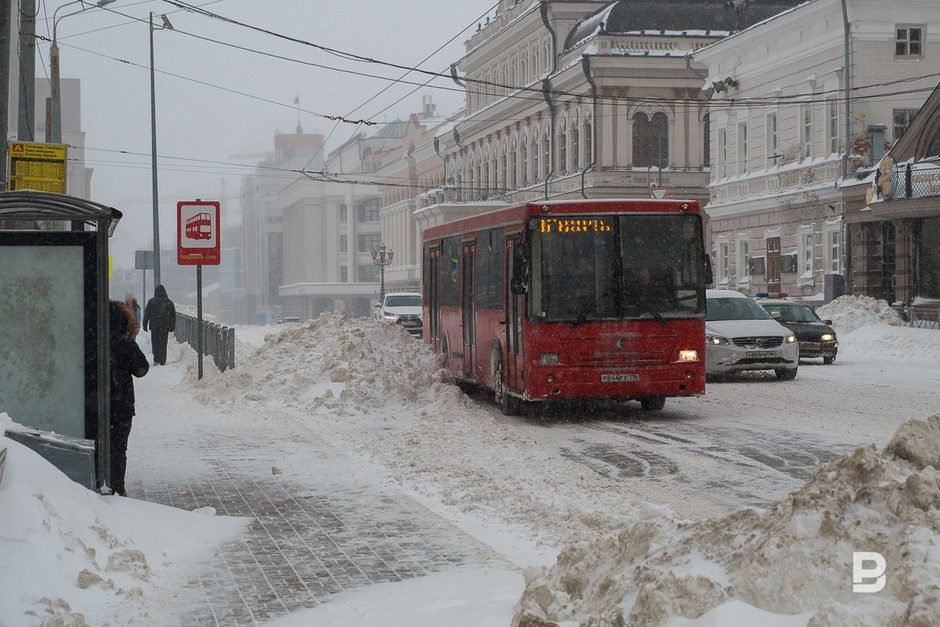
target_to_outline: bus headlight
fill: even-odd
[[[559,358],[557,353],[541,353],[539,356],[539,365],[559,365]]]
[[[693,349],[685,349],[679,351],[679,362],[695,362],[699,361],[699,355],[697,350]]]

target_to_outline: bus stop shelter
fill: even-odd
[[[24,190],[0,192],[0,410],[18,425],[4,434],[31,447],[77,481],[103,493],[109,493],[109,389],[110,373],[108,319],[109,283],[109,239],[123,214],[116,209],[84,199],[51,193]]]

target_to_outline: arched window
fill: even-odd
[[[528,169],[528,135],[523,133],[520,144],[521,178],[521,187],[524,187],[528,185],[529,176]]]
[[[552,163],[550,129],[546,124],[546,129],[543,129],[542,138],[542,153],[544,177],[542,177],[547,179],[553,170]]]
[[[580,169],[579,141],[580,127],[578,112],[575,110],[570,127],[570,149],[572,165],[572,171],[576,171]]]
[[[593,148],[593,131],[591,118],[587,115],[584,120],[583,133],[583,137],[585,161],[588,163],[594,163]]]
[[[500,163],[499,161],[500,172],[498,178],[500,184],[495,191],[498,195],[502,195],[507,189],[511,188],[510,181],[509,166],[509,147],[506,141],[503,141],[500,153]]]
[[[531,69],[533,78],[539,76],[540,73],[540,69],[538,61],[538,52],[537,48],[533,47],[531,54]]]
[[[527,52],[523,51],[521,56],[520,67],[520,77],[522,85],[528,84],[529,79],[527,69]]]
[[[637,167],[651,167],[655,166],[664,167],[668,162],[668,121],[664,113],[655,113],[651,120],[643,113],[636,113],[633,118],[633,165]]]
[[[928,147],[925,157],[940,156],[940,132],[938,132],[932,139]]]
[[[541,180],[542,176],[541,174],[539,152],[540,154],[539,135],[538,129],[537,127],[532,130],[532,151],[531,149],[532,157],[532,173],[533,181]]]
[[[559,170],[561,174],[566,174],[568,170],[567,169],[567,120],[563,117],[560,122],[559,126],[558,141],[558,160]]]
[[[518,163],[517,142],[515,137],[512,138],[509,153],[509,159],[508,168],[507,187],[511,190],[517,188],[517,167]]]

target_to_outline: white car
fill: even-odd
[[[799,346],[795,334],[778,322],[753,299],[736,290],[706,290],[706,375],[713,377],[735,372],[759,370],[773,370],[779,380],[788,380],[796,378],[798,368]]]
[[[375,305],[377,319],[390,321],[401,325],[412,335],[420,338],[423,332],[422,315],[422,298],[419,292],[390,292],[385,294],[383,301]]]

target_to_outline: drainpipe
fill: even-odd
[[[841,0],[841,5],[843,18],[844,36],[844,70],[845,128],[845,143],[844,152],[842,158],[842,178],[844,179],[847,175],[848,161],[851,138],[851,105],[850,101],[851,87],[851,68],[850,45],[851,34],[850,29],[851,25],[849,21],[848,14],[847,0]]]
[[[540,0],[540,16],[544,26],[551,36],[551,68],[547,76],[542,82],[542,94],[548,105],[550,114],[550,159],[545,182],[545,200],[549,200],[549,180],[555,175],[554,160],[556,149],[556,112],[554,103],[552,99],[551,85],[549,77],[557,71],[557,49],[556,34],[552,27],[548,16],[549,0]]]
[[[582,58],[582,70],[591,88],[593,119],[591,130],[592,134],[592,147],[590,158],[590,162],[582,169],[581,176],[581,194],[583,198],[587,199],[585,192],[585,179],[586,173],[594,168],[596,161],[596,156],[597,146],[596,142],[597,134],[596,130],[597,126],[598,114],[597,86],[592,77],[590,69],[590,56],[584,55]]]

